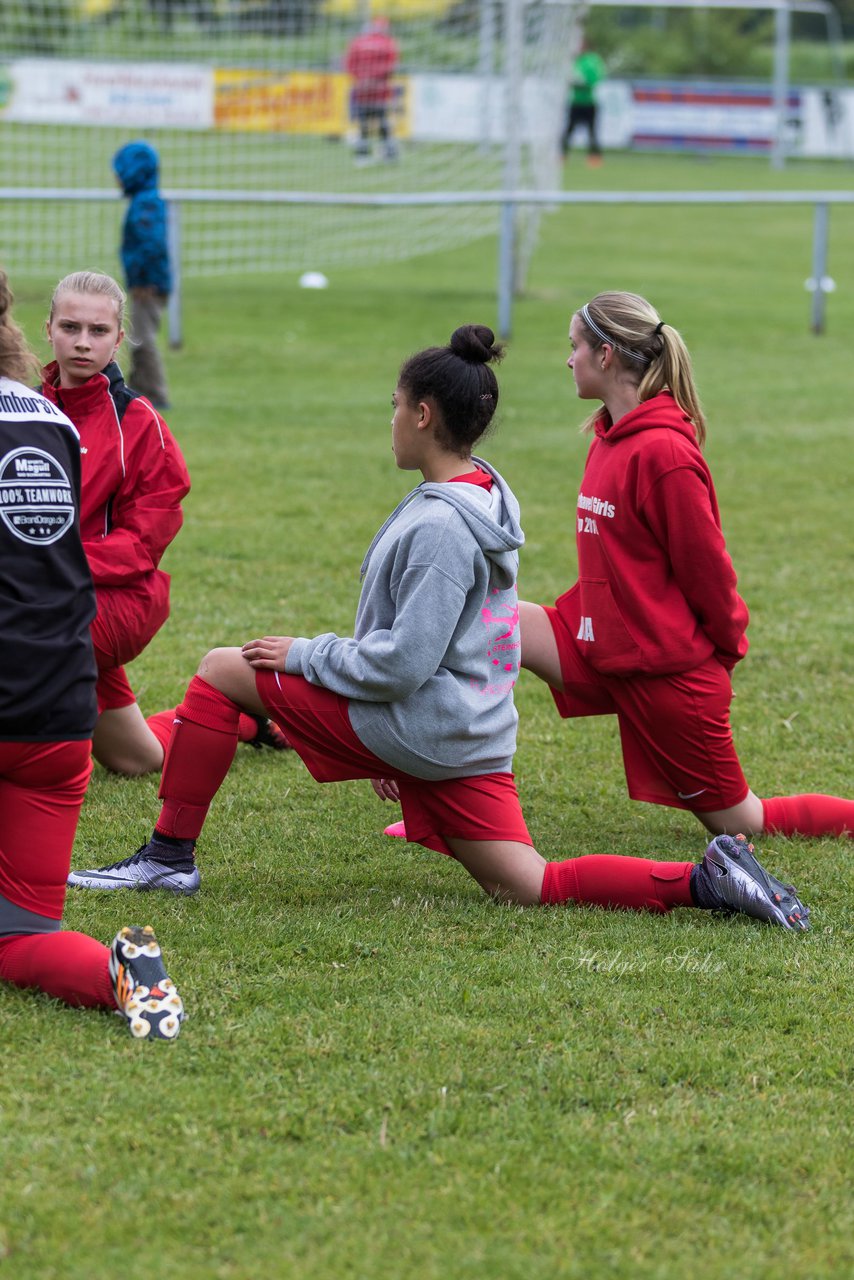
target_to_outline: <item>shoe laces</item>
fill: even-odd
[[[132,865],[134,865],[148,857],[148,843],[146,842],[132,855],[123,859],[99,868],[98,871],[108,871],[123,868]]]

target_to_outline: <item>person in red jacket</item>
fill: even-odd
[[[681,337],[645,299],[627,292],[606,292],[593,297],[571,320],[569,365],[579,398],[603,402],[585,425],[592,435],[576,511],[578,582],[551,607],[521,601],[522,665],[549,683],[561,717],[617,714],[629,792],[635,799],[692,811],[710,832],[822,836],[854,832],[854,800],[816,794],[760,799],[748,786],[734,746],[730,723],[731,669],[747,652],[748,609],[737,591],[736,575],[725,544],[712,477],[702,454],[705,426],[688,352]]]
[[[164,745],[142,715],[123,667],[146,647],[169,616],[169,575],[159,568],[160,560],[182,525],[181,503],[191,485],[182,454],[164,421],[146,398],[129,389],[114,358],[123,339],[124,292],[110,276],[86,271],[67,276],[55,287],[46,332],[56,359],[43,370],[42,393],[69,417],[80,433],[82,461],[81,534],[96,590],[98,610],[91,630],[98,668],[98,718],[93,737],[93,754],[107,769],[133,776],[162,768]]]
[[[65,277],[55,288],[46,329],[56,359],[44,368],[41,392],[68,415],[80,434],[82,459],[81,533],[96,590],[98,611],[91,630],[98,667],[98,718],[93,739],[93,755],[105,768],[131,777],[161,769],[174,717],[173,708],[144,718],[123,667],[141,653],[168,619],[170,576],[159,567],[162,556],[183,523],[181,504],[191,485],[182,453],[165,422],[148,399],[126,385],[115,356],[124,338],[125,293],[111,276],[83,270]],[[289,744],[264,721],[246,715],[240,724],[240,741],[282,749]]]
[[[376,132],[382,140],[384,159],[391,160],[397,159],[397,147],[392,131],[389,115],[394,93],[392,77],[399,63],[399,47],[390,33],[388,19],[376,16],[364,31],[352,40],[345,55],[344,69],[352,79],[351,102],[353,116],[359,127],[359,137],[355,150],[356,158],[367,159],[371,152],[371,133]]]
[[[98,718],[93,737],[93,755],[104,767],[130,777],[161,769],[174,717],[172,708],[144,719],[123,666],[142,653],[169,616],[170,577],[158,565],[183,523],[181,504],[191,485],[183,456],[166,423],[147,398],[128,387],[114,358],[124,338],[125,293],[111,276],[84,270],[65,277],[55,287],[46,328],[56,359],[43,370],[42,393],[69,417],[80,434],[82,461],[81,534],[96,590],[98,611],[91,630],[98,667]],[[283,749],[287,741],[265,722],[246,715],[240,725],[240,741]]]

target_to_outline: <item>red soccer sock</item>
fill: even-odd
[[[166,755],[159,793],[164,803],[154,831],[174,838],[195,839],[200,833],[212,800],[229,770],[237,749],[240,709],[232,700],[196,675],[190,683],[183,702],[176,710],[175,722]]]
[[[75,931],[60,931],[52,933],[14,936],[0,939],[0,978],[20,987],[37,989],[72,1006],[116,1008],[112,983],[108,966],[110,949],[89,936]]]
[[[176,709],[171,709],[147,717],[146,722],[165,752],[169,742],[176,713]],[[258,725],[256,719],[247,713],[241,712],[239,717],[238,738],[241,743],[247,743],[254,740],[258,732]]]
[[[854,834],[854,801],[821,794],[805,794],[793,796],[763,799],[763,833],[769,835],[838,836]]]
[[[157,739],[165,753],[171,736],[173,723],[175,715],[175,709],[171,709],[146,717],[146,724]]]
[[[550,862],[546,865],[541,898],[542,904],[559,903],[569,900],[606,907],[665,913],[674,906],[694,906],[690,890],[690,879],[694,864],[690,862],[656,862],[652,860],[614,855],[588,855],[560,862]]]

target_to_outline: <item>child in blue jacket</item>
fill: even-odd
[[[132,388],[147,397],[156,409],[165,409],[170,406],[162,358],[157,345],[157,334],[172,285],[167,238],[166,204],[158,190],[159,159],[156,150],[145,141],[134,141],[123,146],[114,156],[112,165],[124,193],[130,201],[124,221],[120,253],[130,297],[131,341],[132,361],[127,382]]]

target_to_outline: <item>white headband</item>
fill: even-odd
[[[639,363],[646,364],[651,363],[651,357],[623,346],[596,324],[590,315],[588,303],[581,308],[580,314],[584,322],[597,337],[617,350],[626,357]]]

